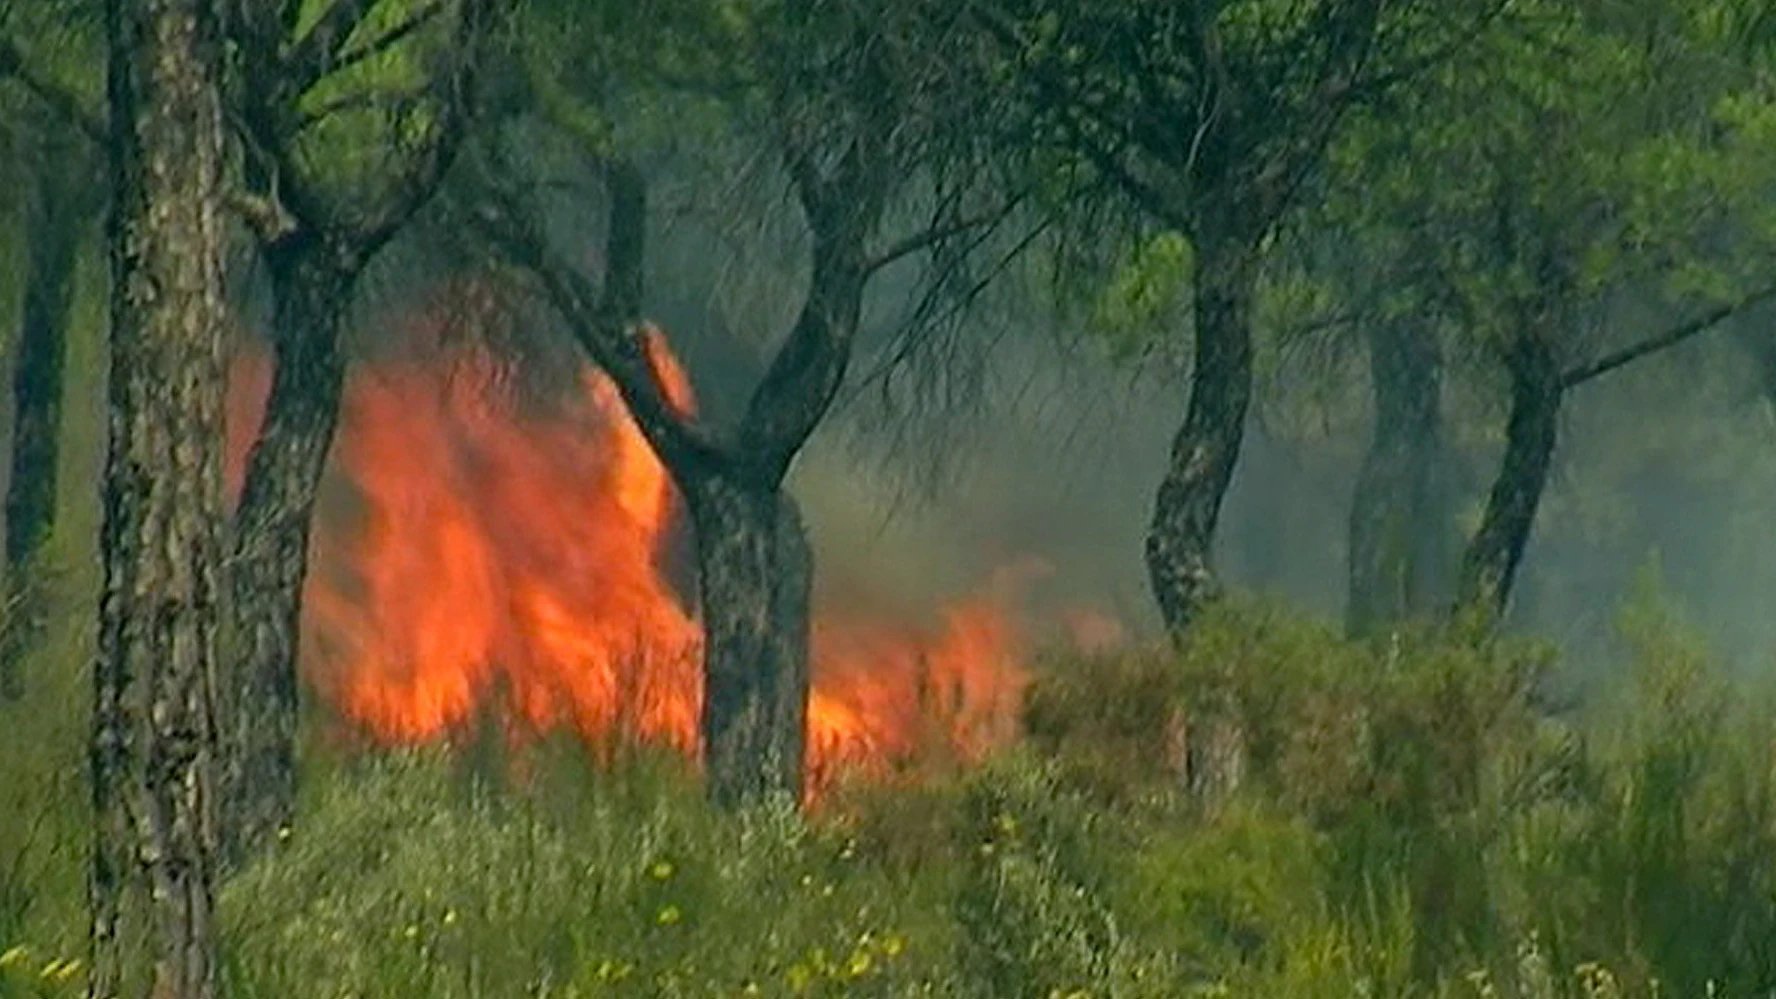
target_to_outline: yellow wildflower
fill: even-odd
[[[872,958],[866,950],[858,949],[852,953],[847,964],[846,971],[852,977],[860,977],[868,973],[873,965]]]
[[[902,953],[905,947],[905,940],[898,933],[891,933],[883,939],[881,946],[883,953],[890,957],[895,957]]]
[[[672,925],[678,923],[682,917],[682,913],[677,905],[667,905],[659,911],[656,917],[656,922],[660,925]]]
[[[648,873],[654,880],[663,881],[670,879],[676,871],[674,867],[668,860],[658,860],[648,868]]]
[[[596,977],[602,981],[620,981],[627,977],[633,970],[633,966],[625,962],[619,963],[606,958],[600,962],[596,970]]]
[[[0,969],[2,969],[21,963],[29,957],[29,949],[22,944],[13,946],[0,955]]]

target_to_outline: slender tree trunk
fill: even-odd
[[[1468,544],[1462,562],[1458,588],[1457,611],[1477,615],[1480,627],[1489,628],[1503,617],[1514,578],[1529,537],[1551,467],[1563,397],[1560,368],[1546,333],[1547,318],[1523,326],[1504,351],[1504,363],[1511,382],[1511,400],[1506,435],[1506,447],[1480,526]]]
[[[235,863],[257,852],[288,828],[294,810],[298,696],[298,639],[302,589],[306,577],[313,507],[337,424],[346,367],[339,337],[349,297],[359,271],[358,259],[341,243],[309,229],[269,249],[267,258],[275,304],[274,323],[275,368],[263,424],[249,457],[241,498],[233,522],[231,577],[234,671],[226,692],[229,753],[226,781],[228,818],[223,830],[227,858]]]
[[[1174,642],[1180,642],[1201,608],[1216,596],[1218,587],[1209,561],[1220,510],[1240,453],[1253,384],[1252,315],[1255,276],[1250,242],[1219,238],[1197,241],[1194,269],[1195,352],[1190,396],[1184,423],[1173,442],[1167,473],[1159,489],[1146,546],[1146,559],[1156,600]],[[1229,690],[1195,690],[1187,707],[1184,783],[1207,805],[1213,806],[1239,788],[1245,768],[1245,735]]]
[[[1441,413],[1441,360],[1435,338],[1394,323],[1372,326],[1368,335],[1375,416],[1371,442],[1355,488],[1349,519],[1349,584],[1346,630],[1353,636],[1363,636],[1413,616],[1431,612],[1436,604],[1450,521],[1438,470],[1444,453]]]
[[[16,698],[24,692],[23,659],[41,635],[41,595],[26,574],[36,572],[38,556],[55,526],[63,372],[72,307],[74,276],[96,185],[86,169],[86,151],[80,139],[59,123],[38,123],[43,137],[25,222],[26,258],[23,307],[13,374],[14,419],[10,477],[5,500],[5,575],[11,611],[0,643],[0,698]]]
[[[697,540],[700,606],[705,633],[705,691],[701,725],[709,792],[715,803],[729,807],[786,791],[799,801],[804,767],[812,559],[795,501],[775,486],[750,484],[719,473],[682,480]]]
[[[214,675],[222,593],[223,504],[222,461],[226,310],[224,295],[223,153],[215,8],[204,0],[111,0],[107,7],[113,208],[108,233],[112,264],[109,444],[104,476],[101,551],[104,568],[91,749],[96,835],[91,869],[92,945],[91,996],[151,995],[159,999],[206,999],[214,995],[212,772],[215,748]],[[137,928],[145,928],[152,981],[142,983],[132,969]]]
[[[1166,627],[1176,635],[1181,634],[1217,588],[1209,560],[1217,520],[1239,455],[1253,384],[1252,317],[1255,273],[1248,242],[1218,237],[1200,241],[1196,249],[1194,311],[1197,339],[1186,420],[1174,439],[1166,475],[1159,489],[1146,542],[1146,560],[1153,591]]]
[[[1760,314],[1749,321],[1743,321],[1738,324],[1738,339],[1754,361],[1759,385],[1768,400],[1776,406],[1776,329],[1772,329],[1766,316]]]

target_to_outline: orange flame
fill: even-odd
[[[591,367],[579,374],[577,395],[551,406],[527,405],[489,350],[472,342],[447,342],[439,331],[471,314],[461,296],[485,294],[466,284],[415,318],[412,339],[443,347],[354,366],[347,381],[325,497],[317,512],[303,620],[302,674],[345,719],[385,742],[427,741],[463,728],[497,696],[500,710],[532,732],[570,726],[594,746],[619,738],[650,740],[694,751],[702,693],[699,625],[661,566],[678,519],[671,481],[608,379]],[[1024,678],[1020,641],[999,594],[986,594],[948,610],[935,633],[854,614],[818,612],[814,621],[808,737],[811,793],[846,770],[884,773],[937,744],[951,756],[971,761],[1011,738]],[[271,362],[248,350],[237,359],[231,393],[229,488],[237,495],[270,384]],[[675,408],[694,412],[690,383],[656,328],[642,334],[657,377]]]

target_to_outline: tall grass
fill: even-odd
[[[594,768],[574,745],[539,746],[516,779],[465,756],[424,749],[333,761],[313,769],[294,836],[222,890],[228,992],[237,997],[837,996],[1072,997],[1441,997],[1766,996],[1776,989],[1776,734],[1764,699],[1713,677],[1701,649],[1649,593],[1624,615],[1620,694],[1557,720],[1534,708],[1536,684],[1552,660],[1544,649],[1512,643],[1458,645],[1427,631],[1361,644],[1274,609],[1235,603],[1207,617],[1188,649],[1047,662],[1029,700],[1027,743],[973,773],[915,784],[846,786],[807,821],[780,805],[729,818],[709,812],[680,762],[639,752],[617,770]],[[0,973],[0,996],[54,994],[79,982],[48,959],[78,952],[81,810],[75,711],[42,706],[4,720],[0,788],[8,815],[46,817],[0,824],[0,953],[22,942],[31,952]],[[1207,809],[1177,788],[1177,717],[1206,702],[1237,719],[1245,737],[1248,777],[1233,799]]]

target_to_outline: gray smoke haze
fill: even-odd
[[[918,615],[986,584],[997,570],[1035,557],[1053,570],[1030,587],[1028,606],[1040,618],[1081,606],[1110,613],[1139,635],[1157,627],[1140,555],[1153,495],[1186,400],[1184,374],[1155,363],[1138,372],[1049,329],[1051,322],[979,317],[938,362],[957,368],[928,402],[903,394],[898,407],[882,407],[867,384],[918,286],[915,269],[896,267],[874,280],[852,386],[799,460],[791,480],[814,536],[820,593],[828,599],[866,600]],[[1769,388],[1739,335],[1718,332],[1575,391],[1567,404],[1554,475],[1525,558],[1509,626],[1557,641],[1577,673],[1597,673],[1614,661],[1613,627],[1639,569],[1656,555],[1670,598],[1725,660],[1741,670],[1766,669],[1776,647],[1776,437]],[[666,330],[692,377],[705,419],[734,421],[799,306],[808,263],[800,222],[767,158],[754,156],[663,172],[653,198],[648,311]],[[1361,357],[1314,378],[1268,378],[1222,517],[1215,556],[1226,580],[1336,621],[1342,614],[1346,588],[1345,535],[1352,488],[1370,429]],[[1468,386],[1465,400],[1449,400],[1462,530],[1476,521],[1502,444],[1502,394],[1497,385]],[[603,220],[596,199],[579,195],[552,214],[561,246],[596,271]],[[411,288],[427,254],[408,252],[381,269],[386,298]],[[1291,402],[1309,390],[1326,396],[1321,410]],[[573,356],[556,330],[551,364]],[[1767,315],[1748,334],[1771,334]]]

